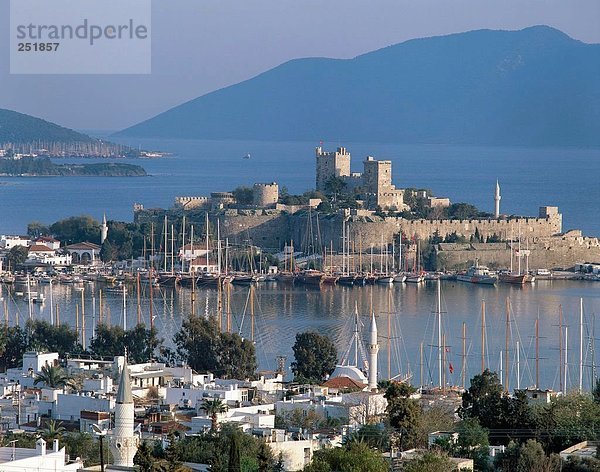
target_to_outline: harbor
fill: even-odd
[[[320,287],[272,282],[265,282],[250,286],[227,284],[223,291],[206,286],[190,287],[164,287],[133,283],[120,286],[80,279],[66,283],[38,283],[31,290],[44,297],[44,303],[28,303],[26,295],[19,295],[15,285],[2,284],[0,289],[5,322],[24,326],[29,318],[64,324],[77,329],[82,346],[88,346],[96,325],[102,323],[130,328],[139,322],[156,327],[166,346],[173,346],[172,339],[187,314],[220,317],[222,327],[254,341],[260,370],[275,370],[277,356],[286,356],[288,367],[293,357],[291,350],[296,332],[311,330],[328,333],[340,349],[348,343],[356,306],[362,323],[368,326],[369,313],[375,313],[380,327],[379,333],[382,352],[379,361],[380,377],[409,376],[413,385],[436,386],[438,367],[437,312],[441,311],[445,345],[444,369],[446,386],[461,386],[463,358],[466,380],[482,370],[482,331],[485,345],[483,363],[492,370],[501,371],[501,353],[505,351],[506,311],[510,311],[509,379],[511,385],[534,386],[538,377],[539,387],[559,390],[565,377],[564,372],[561,381],[559,341],[569,326],[567,389],[578,388],[580,300],[583,300],[583,388],[589,389],[595,376],[596,362],[594,336],[596,315],[600,310],[600,300],[597,283],[583,280],[539,280],[524,286],[501,284],[494,286],[463,283],[451,280],[441,280],[441,310],[437,306],[436,280],[427,280],[421,284],[401,283],[358,286],[324,285]],[[485,320],[482,328],[482,301],[485,301]],[[254,302],[252,310],[249,304],[251,290]],[[521,360],[517,367],[517,349]],[[563,321],[558,320],[562,309]],[[463,335],[463,322],[467,328]]]

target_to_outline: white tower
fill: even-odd
[[[500,191],[500,187],[497,179],[496,185],[494,201],[495,201],[495,218],[499,218],[500,214],[500,202],[501,198]]]
[[[121,371],[115,406],[114,426],[110,440],[110,447],[114,460],[114,465],[125,467],[134,467],[133,460],[138,448],[139,443],[139,439],[134,433],[134,405],[129,374],[126,359]]]
[[[104,213],[103,220],[103,221],[101,229],[101,244],[103,244],[107,237],[108,233],[108,228],[107,223],[106,216]]]
[[[369,390],[373,390],[377,389],[377,379],[378,355],[379,347],[378,342],[377,327],[374,312],[372,316],[370,328],[370,338],[368,347],[369,355],[369,363],[368,382],[368,386]]]

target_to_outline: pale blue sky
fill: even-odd
[[[42,117],[76,129],[121,129],[204,93],[244,80],[290,59],[311,56],[346,58],[413,38],[453,33],[483,28],[498,29],[518,29],[539,24],[552,26],[579,40],[590,43],[600,43],[600,1],[594,0],[351,0],[153,0],[153,74],[145,76],[46,76],[9,75],[8,16],[10,0],[0,0],[0,27],[3,47],[0,56],[0,108],[8,108]]]

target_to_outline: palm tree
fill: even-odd
[[[65,371],[60,367],[52,365],[44,365],[41,369],[40,373],[36,377],[34,381],[34,385],[37,385],[39,383],[44,383],[47,387],[52,388],[57,388],[64,387],[70,385],[71,378],[67,375]]]
[[[40,430],[42,437],[47,441],[51,441],[55,439],[59,438],[64,434],[66,430],[62,425],[62,422],[57,422],[54,420],[49,420],[46,424],[44,429]]]
[[[205,399],[201,407],[211,419],[211,432],[216,432],[218,426],[217,419],[218,414],[226,412],[228,408],[226,404],[223,403],[221,399],[216,398],[214,399]]]

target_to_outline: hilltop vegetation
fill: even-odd
[[[55,164],[48,158],[37,158],[25,157],[20,159],[0,159],[0,175],[19,176],[147,176],[146,171],[140,166],[130,164],[118,163],[74,164]]]
[[[77,142],[88,143],[96,140],[86,135],[44,120],[28,115],[5,109],[0,109],[0,143],[4,142],[19,143],[30,143],[38,141],[69,142]]]

